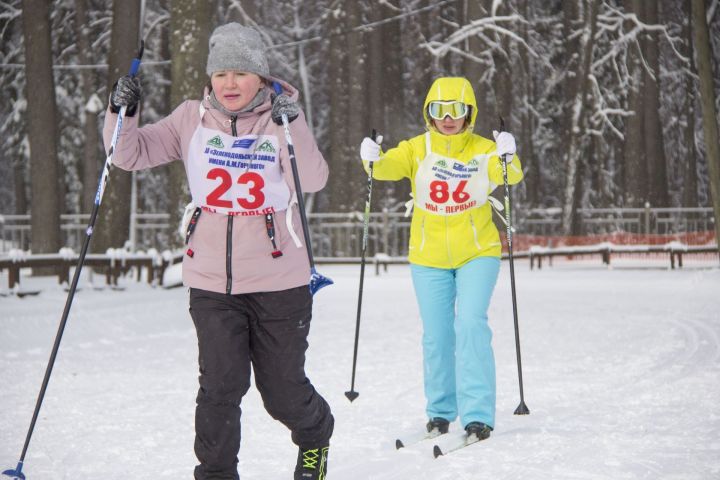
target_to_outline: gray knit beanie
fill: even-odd
[[[265,48],[258,32],[249,27],[244,26],[238,23],[229,23],[216,28],[209,39],[209,51],[206,70],[208,75],[221,70],[232,70],[256,74],[265,78],[269,77],[269,70],[267,60],[265,56]]]

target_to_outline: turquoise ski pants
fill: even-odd
[[[474,420],[495,427],[496,382],[494,356],[491,343],[492,333],[489,327],[487,312],[500,269],[500,259],[495,257],[479,257],[456,269],[442,269],[415,265],[411,265],[411,272],[423,327],[424,386],[427,403],[426,412],[429,418],[440,417],[452,422],[459,416],[463,427]]]

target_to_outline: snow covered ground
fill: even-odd
[[[666,261],[616,262],[610,270],[597,261],[557,263],[552,268],[530,271],[526,262],[516,262],[516,269],[526,402],[532,413],[528,416],[512,415],[519,401],[508,266],[505,262],[490,311],[498,371],[498,410],[496,430],[489,440],[435,460],[430,443],[396,451],[393,444],[397,435],[422,428],[425,421],[421,362],[420,327],[407,266],[392,266],[378,277],[370,266],[366,276],[356,388],[361,394],[352,405],[343,394],[350,387],[359,266],[319,266],[319,270],[336,282],[316,295],[308,365],[309,376],[332,405],[337,422],[328,464],[330,480],[451,479],[720,479],[720,272],[715,261],[670,271]],[[29,480],[90,479],[191,479],[195,459],[192,451],[194,402],[197,378],[195,333],[187,311],[187,290],[153,288],[127,278],[125,291],[96,291],[86,284],[77,294],[46,397],[23,469]],[[0,469],[16,467],[67,293],[51,279],[26,278],[23,285],[44,289],[38,297],[0,297]],[[256,390],[245,398],[240,470],[242,479],[290,479],[297,451],[284,428],[265,413]]]

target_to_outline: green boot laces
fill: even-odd
[[[314,469],[316,468],[319,456],[320,456],[319,449],[311,449],[303,451],[303,468],[308,469]]]
[[[324,448],[320,449],[319,448],[304,450],[302,454],[303,469],[314,470],[318,469],[318,464],[319,462],[318,480],[325,480],[325,460],[329,446]]]

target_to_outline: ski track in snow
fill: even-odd
[[[422,377],[421,332],[408,267],[394,265],[377,277],[370,268],[366,272],[355,388],[361,396],[351,404],[343,393],[349,390],[357,306],[359,266],[320,266],[319,271],[336,282],[316,294],[307,366],[310,379],[331,404],[337,422],[329,457],[329,480],[599,479],[667,479],[700,480],[720,478],[720,307],[720,268],[706,265],[674,270],[647,262],[635,265],[616,262],[612,269],[589,263],[557,261],[552,268],[530,271],[526,261],[515,262],[525,396],[531,415],[513,416],[519,400],[509,275],[504,263],[490,310],[498,383],[496,430],[490,439],[434,460],[431,447],[445,439],[430,440],[395,451],[395,438],[422,428],[425,422]],[[29,480],[90,479],[190,479],[195,461],[192,449],[195,393],[197,388],[197,346],[184,288],[165,290],[122,278],[126,291],[81,289],[77,295],[23,469]],[[16,467],[67,294],[53,279],[23,278],[23,285],[44,290],[38,297],[0,297],[0,382],[0,469]],[[243,437],[240,459],[241,479],[290,479],[297,452],[285,428],[268,416],[254,387],[243,400]],[[458,422],[451,424],[451,436],[462,430]]]

